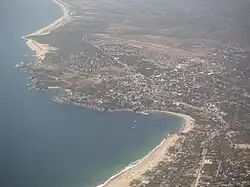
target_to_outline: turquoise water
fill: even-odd
[[[24,0],[20,1],[12,0],[1,0],[0,5],[0,23],[4,28],[1,27],[0,32],[1,45],[0,46],[0,87],[1,85],[0,95],[0,187],[84,187],[93,186],[106,179],[116,172],[130,163],[140,158],[156,146],[170,130],[175,131],[179,130],[181,121],[180,119],[172,116],[148,116],[140,115],[130,112],[101,113],[90,110],[69,105],[62,105],[52,102],[52,93],[29,91],[26,86],[28,82],[28,75],[24,73],[16,71],[13,67],[14,64],[33,58],[30,50],[25,44],[21,37],[46,25],[59,17],[62,13],[59,7],[50,0]],[[137,119],[137,125],[136,129],[132,129],[133,121]]]

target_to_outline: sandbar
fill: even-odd
[[[67,4],[59,0],[51,0],[55,3],[60,6],[63,12],[63,15],[52,23],[45,27],[40,29],[33,33],[27,35],[23,37],[26,41],[26,43],[31,49],[32,50],[36,52],[36,55],[35,55],[39,60],[43,60],[45,57],[45,55],[53,50],[57,50],[47,44],[42,44],[30,38],[32,36],[36,36],[47,35],[51,34],[51,31],[67,23],[71,20],[70,12]]]

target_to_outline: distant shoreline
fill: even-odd
[[[28,37],[37,36],[49,35],[55,29],[66,24],[67,23],[71,21],[71,14],[67,4],[63,2],[60,0],[52,0],[55,4],[59,5],[63,13],[63,14],[61,17],[54,21],[50,24],[32,33],[22,37],[22,38],[26,40],[26,43],[31,50],[36,52],[35,56],[40,60],[42,60],[46,57],[44,56],[51,51],[55,50],[57,49],[50,46],[47,44],[42,44]]]

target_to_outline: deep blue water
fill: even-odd
[[[0,187],[81,187],[92,186],[98,182],[107,179],[111,174],[144,155],[156,146],[170,130],[177,131],[180,127],[181,119],[171,116],[144,116],[129,112],[101,113],[90,110],[69,105],[61,105],[53,102],[51,98],[53,93],[30,91],[26,87],[28,75],[18,71],[12,67],[18,62],[32,59],[30,50],[25,44],[21,37],[46,25],[61,15],[61,9],[50,0],[0,0],[0,23],[1,27],[0,32],[0,93]],[[132,129],[132,125],[134,120],[138,121],[136,129]]]

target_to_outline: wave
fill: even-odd
[[[103,187],[112,180],[120,175],[125,172],[131,169],[135,166],[137,165],[137,163],[141,160],[139,159],[131,163],[122,170],[116,174],[112,176],[102,184],[101,184],[95,187]]]
[[[107,184],[114,179],[120,175],[131,169],[137,165],[140,161],[142,161],[147,158],[151,156],[151,154],[161,146],[163,145],[166,140],[166,138],[164,138],[159,145],[158,145],[152,150],[142,158],[135,161],[131,163],[119,172],[116,174],[112,176],[107,180],[103,183],[95,187],[105,187],[106,183]]]

